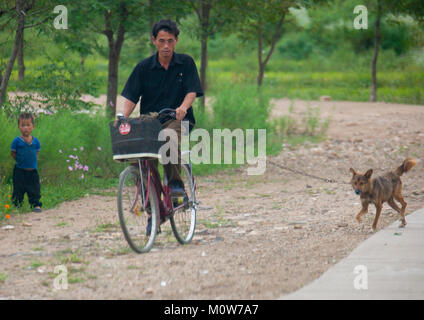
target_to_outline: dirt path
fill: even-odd
[[[198,211],[198,228],[192,244],[185,246],[178,245],[165,229],[157,238],[155,248],[149,254],[137,255],[128,248],[119,226],[115,198],[111,196],[88,196],[80,200],[64,203],[58,207],[39,214],[32,213],[12,218],[13,230],[0,229],[0,298],[25,299],[273,299],[297,289],[317,278],[330,267],[351,252],[357,245],[368,237],[375,210],[371,209],[360,226],[354,218],[360,207],[359,199],[348,184],[330,184],[284,171],[268,163],[266,173],[261,176],[247,176],[245,167],[231,174],[220,174],[198,179],[198,195],[202,209]],[[395,168],[408,156],[424,159],[424,106],[343,102],[312,102],[294,101],[294,115],[301,117],[307,105],[320,107],[322,117],[331,116],[328,141],[317,144],[309,144],[293,149],[286,148],[273,161],[313,174],[348,182],[350,178],[349,167],[362,171],[372,167],[376,174]],[[424,163],[420,161],[412,171],[403,177],[405,199],[408,203],[407,214],[424,206]],[[64,264],[68,270],[68,290],[54,290],[54,267]],[[385,204],[378,227],[383,228],[399,218],[397,214]],[[273,111],[275,116],[287,114],[290,104],[290,100],[277,100]]]

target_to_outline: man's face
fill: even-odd
[[[159,31],[156,38],[152,37],[152,41],[153,43],[156,47],[158,51],[160,57],[164,58],[168,58],[172,57],[174,50],[178,40],[173,34],[167,32],[167,31],[162,30],[160,31]]]

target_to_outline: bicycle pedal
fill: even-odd
[[[181,205],[184,201],[184,197],[178,197],[174,198],[174,203],[178,204],[176,205]]]

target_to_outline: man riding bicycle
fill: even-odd
[[[193,126],[195,122],[192,108],[192,104],[195,98],[204,95],[201,86],[196,66],[192,58],[188,55],[175,53],[174,50],[178,41],[179,31],[175,22],[168,20],[162,20],[155,24],[152,30],[152,41],[158,52],[137,64],[130,76],[121,94],[125,98],[124,107],[124,117],[128,118],[133,111],[136,104],[140,99],[140,114],[148,114],[152,112],[158,112],[165,108],[175,109],[176,117],[163,123],[161,127],[175,130],[179,140],[170,142],[178,145],[178,163],[163,165],[170,189],[171,197],[184,196],[184,185],[181,178],[181,159],[180,152],[181,130],[181,120],[188,120]]]

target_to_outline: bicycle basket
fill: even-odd
[[[160,158],[159,154],[159,150],[163,143],[164,142],[158,140],[159,133],[161,130],[161,124],[158,120],[153,118],[141,119],[130,119],[130,120],[114,122],[110,122],[110,132],[112,144],[113,160],[120,161],[126,161],[143,157],[147,157]]]

